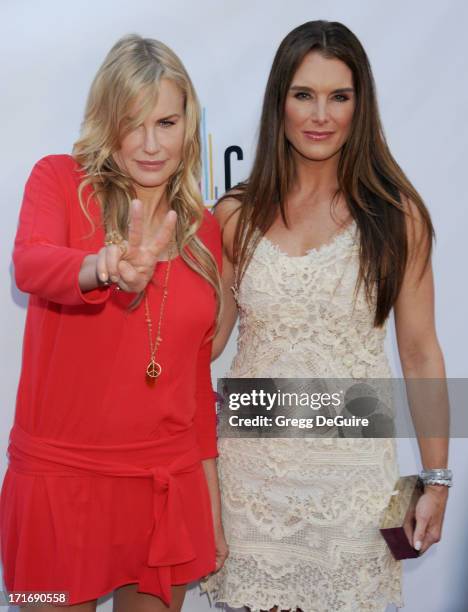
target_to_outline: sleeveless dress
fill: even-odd
[[[230,554],[222,569],[204,579],[200,585],[213,602],[224,602],[233,607],[249,606],[254,612],[278,606],[280,610],[300,608],[305,612],[384,612],[389,602],[403,607],[401,591],[401,562],[395,561],[378,529],[381,515],[388,502],[399,474],[394,439],[321,438],[264,438],[256,439],[219,437],[218,460],[224,527]],[[359,266],[358,226],[353,222],[330,242],[299,257],[289,256],[265,237],[261,238],[239,288],[234,290],[240,314],[237,352],[226,377],[391,378],[391,372],[384,350],[385,329],[373,328],[373,313],[367,302],[362,288],[354,295]]]

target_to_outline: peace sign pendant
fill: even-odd
[[[147,367],[146,372],[146,377],[148,382],[154,383],[161,373],[162,369],[159,363],[155,362],[153,358],[151,360]]]

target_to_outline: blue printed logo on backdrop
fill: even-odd
[[[234,145],[229,146],[225,149],[223,158],[224,166],[224,184],[221,192],[215,182],[214,176],[215,172],[213,136],[207,129],[206,112],[206,108],[202,108],[201,134],[202,146],[202,173],[201,188],[204,201],[207,206],[211,207],[221,195],[232,187],[232,178],[231,168],[232,160],[243,161],[243,152],[240,146]]]

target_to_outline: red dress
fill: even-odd
[[[83,257],[100,249],[105,239],[101,225],[93,232],[78,202],[78,186],[83,173],[70,155],[45,156],[36,164],[26,185],[13,256],[17,286],[30,294],[23,345],[23,357],[14,424],[10,434],[9,461],[0,496],[0,534],[4,581],[8,591],[67,591],[69,605],[97,598],[124,584],[137,583],[139,591],[157,595],[170,605],[170,585],[192,582],[215,570],[215,549],[210,499],[201,460],[217,456],[215,407],[210,372],[211,340],[216,304],[214,291],[207,281],[189,268],[179,256],[172,262],[161,332],[162,342],[155,357],[164,370],[152,388],[146,384],[145,375],[150,349],[143,300],[133,312],[126,308],[134,296],[111,287],[82,292],[77,281]],[[221,267],[221,237],[217,221],[207,210],[198,235]],[[154,333],[157,327],[166,262],[158,262],[148,293]],[[100,218],[97,201],[91,198],[89,211],[98,226]]]

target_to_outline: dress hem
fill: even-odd
[[[258,612],[261,610],[266,610],[268,611],[277,605],[279,610],[295,610],[298,608],[305,612],[310,612],[310,609],[300,607],[305,604],[293,605],[289,602],[286,603],[285,600],[276,600],[272,603],[265,604],[256,602],[246,603],[241,600],[228,597],[218,599],[218,597],[213,595],[211,591],[202,584],[200,584],[199,587],[202,593],[207,593],[211,608],[217,604],[223,604],[233,608],[239,608],[246,607],[250,608],[251,612]],[[385,612],[388,606],[392,604],[396,606],[398,609],[406,607],[402,599],[397,600],[391,596],[391,598],[381,602],[382,607],[379,612]],[[348,609],[343,609],[343,612],[350,612],[356,608],[350,608]]]
[[[87,603],[91,601],[97,600],[108,595],[112,595],[115,590],[123,586],[131,584],[136,584],[140,585],[141,580],[136,578],[128,578],[121,581],[105,590],[98,595],[74,598],[69,598],[68,602],[62,606],[60,603],[54,606],[59,607],[68,606]],[[192,583],[196,583],[200,581],[214,570],[209,570],[211,571],[200,576],[179,582],[171,583],[171,586],[179,586],[184,584],[188,585]],[[161,596],[161,594],[157,594],[146,590],[137,590],[138,593],[148,594],[158,598],[164,601]],[[15,592],[15,589],[10,589],[6,589],[6,592]],[[16,589],[20,592],[28,589]]]

